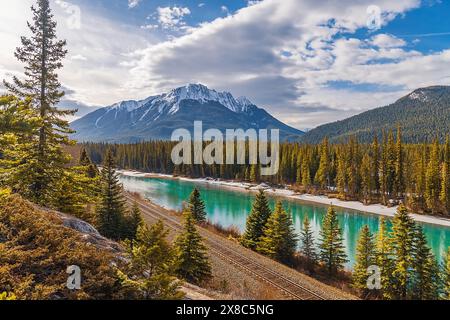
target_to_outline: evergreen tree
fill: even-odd
[[[441,174],[441,190],[439,199],[442,205],[444,213],[450,214],[450,137],[447,135],[444,150],[444,160],[442,165]]]
[[[383,216],[380,221],[380,226],[376,242],[376,265],[380,268],[381,276],[381,284],[383,296],[388,299],[392,298],[390,289],[391,285],[391,278],[394,267],[394,263],[392,255],[392,250],[390,246],[390,242],[387,221]]]
[[[372,173],[371,175],[374,181],[374,191],[375,189],[377,195],[379,194],[380,190],[380,164],[379,149],[379,145],[377,136],[375,135],[371,148],[372,169]]]
[[[174,276],[174,250],[167,240],[168,230],[164,228],[164,222],[160,221],[148,228],[144,225],[139,226],[136,235],[136,239],[131,241],[127,240],[125,244],[128,261],[129,261],[125,271],[118,271],[119,278],[121,281],[124,298],[129,299],[152,299],[167,300],[180,299],[183,297],[183,293],[179,291],[180,283]]]
[[[306,215],[303,224],[303,228],[300,235],[301,247],[301,251],[302,255],[306,258],[307,266],[308,271],[312,271],[317,262],[318,257],[315,246],[315,242],[313,233],[310,222]]]
[[[176,269],[177,274],[182,278],[190,282],[197,284],[205,280],[208,280],[211,276],[211,267],[208,258],[205,245],[203,244],[201,236],[197,230],[195,224],[195,219],[191,208],[189,207],[185,209],[183,214],[184,220],[184,232],[178,236],[175,241],[175,261],[177,262]]]
[[[20,190],[24,183],[23,179],[28,168],[30,159],[29,152],[33,145],[33,137],[39,125],[39,119],[36,112],[32,107],[30,99],[22,100],[16,97],[9,95],[4,96],[0,96],[0,185],[7,186],[16,192]]]
[[[358,289],[362,291],[366,296],[368,292],[367,281],[369,276],[368,272],[368,268],[373,265],[375,265],[376,260],[376,256],[375,247],[373,236],[370,231],[366,224],[362,229],[358,242],[357,246],[356,261],[354,268],[353,275],[353,286]]]
[[[433,254],[427,244],[427,241],[421,226],[416,226],[415,233],[415,237],[413,247],[413,266],[414,274],[412,286],[412,298],[420,300],[434,300],[439,298],[440,287],[439,270]]]
[[[281,202],[277,202],[275,209],[272,215],[270,216],[264,229],[264,233],[257,246],[257,251],[278,261],[285,263],[289,263],[291,262],[295,252],[297,244],[297,237],[294,229],[292,220],[290,216],[284,209]]]
[[[395,169],[394,192],[394,196],[398,197],[399,195],[403,194],[405,190],[404,179],[404,173],[403,164],[404,160],[403,149],[401,138],[401,130],[400,126],[398,126],[397,131],[397,138],[395,152],[396,152],[395,165]]]
[[[302,175],[301,173],[302,179],[302,185],[306,188],[310,187],[311,183],[311,175],[308,158],[306,154],[303,156],[302,169]]]
[[[106,237],[119,240],[124,238],[124,227],[123,223],[126,212],[125,200],[122,193],[123,189],[115,170],[115,164],[111,150],[108,150],[107,153],[101,174],[102,180],[101,200],[98,206],[97,217],[97,224],[99,232]]]
[[[330,185],[330,160],[328,140],[329,139],[325,138],[322,143],[320,147],[320,162],[319,167],[316,173],[315,179],[316,183],[318,183],[321,188],[323,189]]]
[[[426,171],[425,199],[426,201],[427,207],[431,210],[432,214],[435,214],[438,208],[439,204],[439,198],[440,188],[439,181],[440,183],[439,166],[439,142],[436,138],[431,148],[429,159]]]
[[[86,149],[82,148],[80,155],[79,165],[85,168],[86,174],[89,178],[94,178],[98,176],[98,168],[92,162],[87,153]]]
[[[255,199],[253,203],[252,209],[247,219],[246,229],[241,239],[241,244],[246,247],[254,250],[263,235],[265,226],[268,220],[271,215],[271,211],[269,207],[268,201],[265,194],[263,190],[260,190]]]
[[[134,202],[132,207],[131,210],[127,216],[126,214],[125,220],[124,227],[126,231],[124,237],[131,240],[136,238],[139,227],[143,226],[144,224],[141,211],[137,202]]]
[[[330,276],[344,267],[344,264],[348,262],[344,247],[342,233],[337,217],[336,213],[332,205],[324,218],[321,234],[320,245],[320,257]]]
[[[372,177],[373,171],[372,162],[368,153],[367,152],[364,156],[361,164],[360,173],[362,181],[362,193],[364,198],[364,202],[366,203],[370,202],[371,198],[372,192],[375,188],[375,181],[373,175]]]
[[[37,0],[37,6],[32,6],[33,16],[33,22],[28,24],[32,37],[21,37],[22,46],[16,49],[15,57],[25,64],[25,79],[21,80],[17,77],[13,77],[13,83],[3,82],[7,89],[13,94],[21,98],[31,98],[32,103],[38,114],[39,120],[39,126],[32,139],[33,143],[28,151],[26,164],[22,166],[22,173],[20,181],[17,185],[20,193],[36,203],[49,206],[53,203],[55,194],[62,191],[57,189],[58,183],[64,174],[66,166],[70,158],[63,150],[63,146],[71,144],[68,135],[71,131],[66,117],[74,114],[74,111],[59,110],[56,106],[60,99],[64,94],[60,88],[57,72],[62,66],[61,62],[68,52],[64,48],[67,42],[56,39],[56,23],[53,18],[48,0]]]
[[[347,177],[346,166],[347,164],[345,152],[341,149],[338,153],[338,166],[337,170],[336,183],[337,189],[339,193],[340,198],[344,199],[346,198],[347,186]]]
[[[206,222],[206,219],[207,215],[205,211],[205,205],[201,197],[199,190],[196,187],[191,194],[189,200],[189,204],[195,219],[198,223],[202,223]]]
[[[413,244],[415,233],[415,225],[413,220],[409,216],[406,208],[402,205],[400,205],[393,220],[392,232],[390,241],[390,245],[392,249],[392,253],[394,257],[394,264],[395,266],[392,273],[392,282],[389,289],[393,298],[396,299],[406,299],[408,295],[408,289],[411,284],[411,272],[413,260],[412,254],[413,250]]]

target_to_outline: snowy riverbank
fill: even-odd
[[[140,178],[151,177],[169,179],[178,179],[178,180],[215,185],[236,189],[243,191],[252,191],[256,192],[260,189],[264,189],[267,194],[313,203],[328,205],[359,211],[374,214],[390,217],[393,217],[396,211],[397,207],[387,207],[380,204],[364,205],[363,203],[355,201],[344,201],[337,199],[328,198],[327,196],[318,196],[307,194],[300,194],[288,189],[279,189],[273,188],[264,184],[258,185],[242,182],[226,181],[209,178],[203,178],[195,179],[183,177],[175,177],[170,175],[147,173],[125,170],[119,170],[118,172],[123,175],[127,176],[142,177]],[[416,221],[425,223],[450,227],[450,219],[425,215],[411,214],[411,217]]]

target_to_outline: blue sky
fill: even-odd
[[[202,83],[213,89],[230,91],[236,96],[244,95],[282,120],[300,129],[311,128],[324,123],[341,119],[370,109],[388,104],[419,87],[433,85],[450,85],[450,1],[428,0],[343,0],[337,1],[315,0],[182,0],[176,1],[148,0],[50,0],[59,25],[57,33],[68,41],[69,54],[60,76],[67,93],[66,103],[81,106],[102,106],[126,99],[141,99],[191,82]],[[20,75],[23,69],[13,56],[14,47],[18,45],[20,35],[26,34],[26,20],[30,18],[29,7],[34,0],[0,0],[0,32],[2,43],[0,50],[0,77],[7,78],[14,74]],[[379,23],[374,24],[374,11]]]

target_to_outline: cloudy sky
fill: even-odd
[[[177,1],[155,0],[50,0],[58,25],[58,35],[68,41],[69,54],[60,76],[67,93],[67,106],[79,106],[85,112],[87,107],[103,106],[127,99],[141,99],[189,83],[201,83],[218,90],[230,91],[236,96],[244,95],[285,122],[300,129],[305,129],[353,115],[372,108],[389,104],[415,88],[437,84],[450,85],[450,1],[444,0],[267,0],[259,1],[237,0],[181,0]],[[13,50],[19,43],[20,35],[27,35],[26,22],[30,17],[31,0],[0,0],[0,78],[7,78],[14,74],[20,75],[24,68],[14,59]]]

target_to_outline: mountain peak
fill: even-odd
[[[245,97],[241,97],[236,100],[231,93],[226,91],[222,92],[219,92],[213,89],[210,89],[206,86],[202,84],[191,84],[174,89],[167,93],[160,96],[160,100],[165,100],[172,105],[169,111],[170,115],[176,113],[179,109],[179,103],[183,100],[195,100],[203,103],[211,101],[217,102],[223,105],[232,111],[238,113],[245,112],[248,106],[253,105],[251,101]]]

